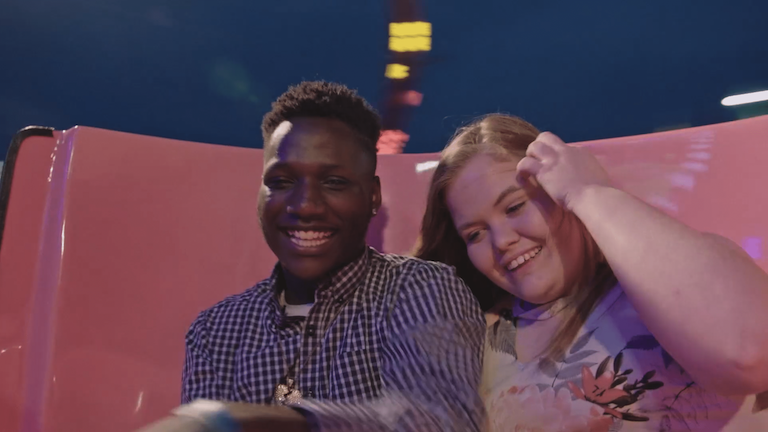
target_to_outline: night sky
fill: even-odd
[[[260,122],[271,101],[292,84],[307,78],[338,81],[355,88],[375,106],[383,98],[390,7],[387,1],[353,0],[210,1],[192,0],[0,0],[0,151],[4,155],[13,133],[32,123],[62,129],[82,125],[185,140],[261,148]],[[425,0],[422,7],[433,26],[433,43],[418,90],[424,94],[422,105],[415,110],[407,132],[412,135],[405,152],[440,151],[456,127],[478,115],[500,111],[522,116],[542,130],[551,130],[568,141],[581,141],[721,122],[768,113],[768,101],[731,109],[720,104],[722,98],[731,94],[768,89],[768,0],[558,1]]]

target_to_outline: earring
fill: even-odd
[[[372,209],[372,214],[375,216],[377,213],[377,209],[375,208]]]

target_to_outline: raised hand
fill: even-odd
[[[607,173],[594,156],[587,150],[583,148],[568,146],[557,136],[549,132],[544,132],[527,148],[526,155],[518,164],[517,169],[518,181],[522,183],[533,178],[549,195],[553,200],[566,209],[572,211],[574,203],[585,190],[593,186],[613,186]]]

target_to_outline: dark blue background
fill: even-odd
[[[30,123],[61,128],[82,125],[187,140],[260,148],[259,125],[272,100],[290,85],[304,79],[338,80],[357,89],[375,105],[381,100],[387,56],[387,26],[390,9],[387,0],[353,0],[207,1],[197,0],[0,0],[0,149],[3,155],[14,132]],[[768,113],[768,102],[728,109],[720,104],[721,98],[735,93],[768,89],[768,1],[677,0],[611,1],[605,0],[524,2],[480,0],[424,0],[427,19],[433,23],[433,46],[419,91],[424,93],[423,105],[414,111],[406,152],[439,151],[456,126],[477,115],[493,111],[514,113],[571,141],[645,133],[671,128],[714,123]]]

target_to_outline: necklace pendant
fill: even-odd
[[[300,391],[294,387],[295,383],[294,379],[286,377],[284,383],[279,383],[275,389],[274,398],[277,405],[294,405],[299,404],[302,399],[302,395]]]

